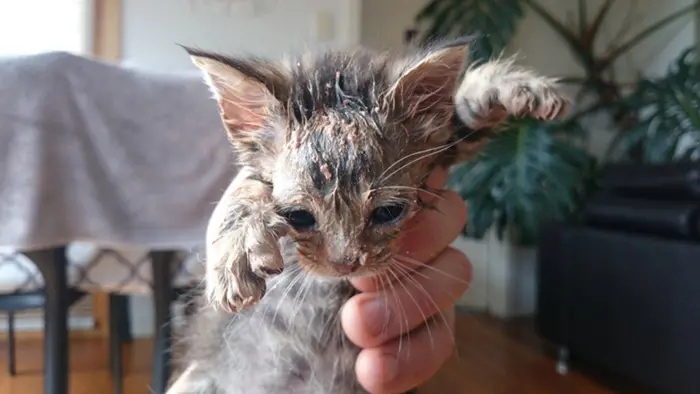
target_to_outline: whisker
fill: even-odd
[[[402,286],[406,293],[409,297],[414,303],[418,309],[425,322],[428,317],[423,310],[419,304],[417,300],[410,292],[404,283],[399,279],[397,275],[393,270],[394,267],[390,265],[388,271],[395,277],[397,282]],[[426,327],[427,331],[431,341],[431,346],[434,346],[434,339],[432,333],[428,325]],[[410,326],[408,320],[407,321],[407,326]],[[410,354],[410,346],[409,348],[409,356]],[[410,334],[408,337],[410,338]],[[407,330],[408,332],[408,327]]]
[[[398,296],[396,289],[388,275],[390,272],[384,271],[381,275],[386,281],[393,297],[396,303],[399,307],[399,311],[401,314],[399,321],[399,328],[401,332],[408,331],[410,327],[405,309],[403,305]],[[398,352],[401,352],[403,345],[404,335],[399,335],[399,343]],[[408,338],[409,343],[408,344],[410,350],[410,335]],[[386,310],[388,313],[388,305],[385,305]],[[403,328],[405,323],[405,329]]]
[[[423,268],[431,270],[451,279],[467,285],[471,285],[471,282],[458,277],[436,268],[429,264],[427,264],[403,255],[396,255],[394,258],[404,263],[408,263],[417,265]]]
[[[310,275],[305,275],[303,281],[301,285],[298,293],[296,293],[293,299],[292,306],[293,311],[292,316],[297,316],[301,310],[309,290],[313,286],[313,282]]]
[[[399,261],[395,259],[395,260],[394,264],[403,268],[403,275],[417,275],[425,279],[430,279],[430,277],[426,274],[417,269],[415,269],[409,268],[405,266]]]
[[[438,150],[442,148],[441,146],[437,146],[439,147],[434,147],[412,153],[402,157],[393,163],[388,167],[379,175],[378,179],[383,179],[384,174],[386,174],[386,173],[394,168],[394,166],[400,165],[402,161],[410,159],[410,158],[415,156],[420,155],[431,152],[431,151]]]
[[[441,318],[450,335],[454,339],[455,338],[454,333],[449,324],[442,310],[427,290],[419,281],[414,278],[409,274],[407,274],[406,277],[410,282],[415,285],[417,289],[421,291],[426,297],[428,300],[434,307]],[[407,270],[407,268],[400,265],[394,265],[399,270]]]
[[[288,285],[282,295],[276,307],[275,312],[273,315],[272,321],[274,322],[281,306],[283,302],[286,298],[291,290],[296,284],[299,280],[302,275],[303,277],[303,271],[300,270]]]
[[[380,182],[382,182],[389,178],[398,172],[415,163],[428,157],[432,155],[438,154],[458,144],[471,137],[472,132],[457,140],[451,143],[441,146],[440,149],[427,153],[409,162],[387,175],[381,177]]]
[[[283,279],[286,279],[287,276],[291,276],[292,274],[297,272],[301,270],[301,268],[299,265],[295,265],[288,269],[285,269],[281,274],[277,276],[274,284],[267,291],[268,293],[273,291],[283,283]]]
[[[391,286],[394,296],[399,307],[403,318],[402,320],[403,324],[400,325],[400,330],[403,334],[400,337],[400,342],[406,339],[407,343],[406,346],[409,350],[410,355],[411,343],[411,336],[404,334],[410,332],[410,323],[408,319],[408,315],[405,307],[399,296],[398,290],[393,281],[392,280]],[[389,275],[387,275],[387,280],[390,280]]]
[[[383,277],[383,272],[375,277],[380,283],[379,285],[378,285],[381,290],[384,290]],[[388,305],[385,304],[385,313],[388,313]],[[382,327],[382,332],[383,334],[386,329],[386,327]]]
[[[283,283],[288,277],[298,273],[301,269],[300,265],[295,265],[290,268],[283,271],[276,279],[274,284],[267,291],[267,293],[273,292],[277,288]],[[269,310],[270,306],[269,304],[265,304],[265,306],[262,312],[263,316]],[[262,329],[262,325],[265,319],[260,319],[259,325],[259,329]],[[283,293],[287,292],[288,286]],[[286,285],[289,286],[289,283]]]

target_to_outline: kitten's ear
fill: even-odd
[[[284,76],[270,64],[259,60],[241,60],[228,58],[214,54],[193,49],[185,48],[190,55],[193,62],[203,73],[206,81],[219,105],[221,116],[233,140],[248,133],[260,130],[271,115],[281,110],[280,94],[285,91],[284,86]]]
[[[389,91],[390,97],[393,103],[398,106],[405,116],[413,118],[428,116],[434,121],[448,124],[454,111],[453,96],[467,61],[468,51],[468,39],[460,40],[426,49],[417,57],[401,60],[395,64],[390,77],[395,81]]]

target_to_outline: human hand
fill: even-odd
[[[395,282],[390,286],[382,286],[382,282],[367,278],[354,279],[352,284],[361,292],[347,302],[341,313],[341,323],[348,338],[363,349],[356,362],[356,374],[363,387],[373,394],[388,393],[394,394],[404,392],[416,387],[431,378],[452,353],[454,346],[453,332],[455,315],[454,304],[467,288],[471,278],[471,266],[465,254],[449,246],[460,233],[466,221],[467,211],[462,198],[454,192],[444,192],[441,199],[427,194],[421,198],[435,204],[437,209],[422,211],[411,219],[410,229],[401,238],[401,258],[392,269],[396,275],[389,275]],[[448,174],[445,169],[435,170],[428,181],[428,186],[437,189],[444,187]]]

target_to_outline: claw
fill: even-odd
[[[514,67],[511,61],[494,61],[483,65],[467,72],[456,96],[457,108],[458,115],[466,125],[475,130],[493,128],[502,122],[510,115],[521,118],[528,115],[541,120],[552,120],[564,115],[568,106],[568,101],[559,90],[555,82],[548,78],[537,75],[527,70]]]

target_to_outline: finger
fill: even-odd
[[[428,178],[426,185],[432,188],[439,189],[443,189],[449,177],[449,170],[444,167],[436,167],[432,172]]]
[[[399,254],[419,261],[426,262],[431,260],[441,251],[450,244],[461,234],[467,219],[467,209],[464,200],[456,192],[448,191],[443,194],[443,198],[436,203],[435,209],[424,209],[413,218],[406,231],[399,239],[400,249]]]
[[[432,171],[428,178],[426,182],[426,186],[431,189],[436,190],[442,190],[447,182],[449,176],[449,172],[446,168],[442,167],[438,167]],[[427,193],[422,190],[419,194],[421,201],[432,204],[436,198],[440,196],[433,193]]]
[[[457,238],[464,227],[467,217],[466,205],[459,195],[451,191],[443,194],[444,198],[437,201],[435,210],[423,210],[416,215],[407,226],[406,230],[399,239],[399,251],[396,259],[412,269],[417,267],[416,262],[423,262],[430,261]],[[379,284],[377,280],[372,278],[353,278],[352,283],[360,292],[375,291],[379,289]],[[414,263],[406,263],[408,261]]]
[[[466,256],[462,252],[448,247],[430,266],[425,266],[413,272],[396,270],[393,266],[395,276],[399,278],[389,288],[379,292],[370,292],[360,293],[348,301],[341,312],[341,324],[348,338],[359,347],[368,348],[377,346],[417,327],[441,310],[454,304],[467,289],[471,278],[471,266]]]
[[[450,356],[454,348],[454,340],[453,336],[455,315],[452,307],[443,312],[448,325],[442,320],[432,319],[425,325],[410,334],[410,338],[397,339],[380,347],[362,350],[356,361],[356,374],[361,385],[368,391],[375,394],[392,393],[392,394],[404,392],[414,388],[424,383],[433,376]]]

